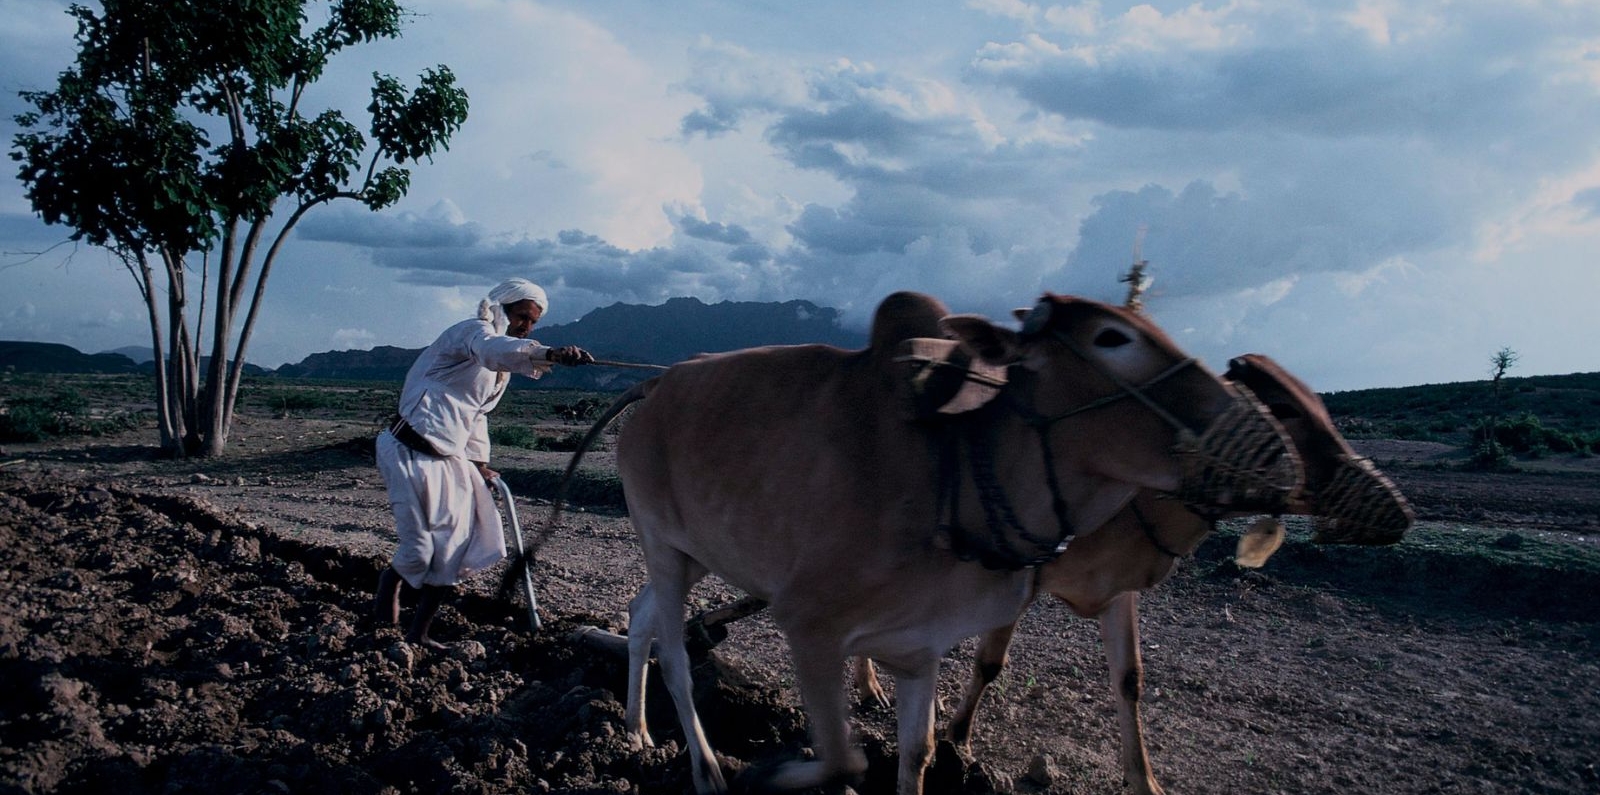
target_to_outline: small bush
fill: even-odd
[[[123,411],[96,418],[90,413],[88,399],[76,389],[62,389],[48,395],[32,395],[13,397],[0,417],[0,441],[23,442],[37,442],[59,437],[81,435],[98,436],[138,427],[138,421],[135,416]]]
[[[492,426],[489,433],[491,443],[500,446],[535,449],[545,449],[540,446],[541,438],[526,426],[508,424]]]
[[[1491,440],[1511,454],[1541,457],[1548,453],[1573,453],[1593,448],[1593,440],[1585,438],[1581,433],[1572,433],[1544,426],[1538,415],[1529,412],[1496,421],[1492,418],[1485,418],[1473,429],[1472,440],[1475,446],[1481,447]]]
[[[1431,430],[1420,426],[1412,421],[1406,420],[1394,423],[1390,429],[1390,434],[1396,439],[1416,441],[1436,441],[1437,437]]]
[[[545,447],[541,448],[551,451],[566,452],[572,452],[577,450],[581,444],[586,432],[573,431],[557,437],[544,439]]]
[[[1480,471],[1510,471],[1515,469],[1510,453],[1498,442],[1491,438],[1480,441],[1474,448],[1471,456],[1466,463],[1465,468]]]
[[[570,421],[583,421],[592,420],[598,416],[608,405],[606,401],[592,397],[584,397],[572,403],[557,403],[550,406],[550,411],[553,416]]]
[[[1334,417],[1336,427],[1343,436],[1352,439],[1364,439],[1379,438],[1380,436],[1377,426],[1371,421],[1363,417]]]
[[[283,414],[296,411],[319,410],[340,407],[341,401],[335,394],[317,390],[303,390],[282,389],[269,391],[262,393],[262,402],[269,408]]]
[[[1460,428],[1460,424],[1454,420],[1446,418],[1433,421],[1429,426],[1428,430],[1432,433],[1438,435],[1442,435],[1454,433]]]
[[[559,452],[571,452],[577,450],[585,434],[581,432],[575,431],[552,437],[539,435],[527,426],[507,424],[507,425],[491,427],[490,436],[492,444],[540,451]]]
[[[1473,444],[1473,452],[1465,465],[1468,469],[1482,471],[1505,471],[1514,469],[1510,450],[1501,440],[1500,424],[1495,417],[1483,417],[1474,428],[1472,436]]]

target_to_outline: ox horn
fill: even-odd
[[[1023,322],[1020,334],[1024,336],[1032,336],[1042,332],[1048,324],[1051,316],[1053,303],[1047,296],[1040,299],[1030,311],[1020,318]]]

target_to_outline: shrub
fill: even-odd
[[[1409,420],[1402,420],[1394,423],[1390,429],[1390,433],[1395,439],[1418,441],[1436,441],[1437,437],[1430,429],[1424,428]]]
[[[520,448],[543,449],[538,444],[543,440],[526,426],[511,424],[491,426],[489,433],[491,443],[495,445]]]
[[[564,452],[572,452],[577,450],[581,444],[586,432],[574,431],[554,438],[542,439],[545,444],[541,449]]]
[[[1466,464],[1466,468],[1481,471],[1508,471],[1514,469],[1510,454],[1499,442],[1492,438],[1485,438],[1474,446],[1473,452]]]
[[[1509,453],[1538,457],[1550,452],[1571,453],[1592,447],[1592,441],[1585,439],[1582,435],[1545,427],[1539,417],[1530,412],[1497,421],[1491,418],[1485,418],[1474,428],[1472,438],[1474,445],[1481,446],[1491,440]]]
[[[295,389],[279,389],[262,392],[262,400],[267,407],[284,414],[294,411],[319,410],[337,407],[341,402],[337,396],[329,392],[312,389],[307,390]]]
[[[101,435],[137,427],[138,421],[135,416],[122,411],[96,418],[89,411],[89,400],[80,392],[71,388],[58,390],[48,395],[37,394],[13,397],[9,402],[5,414],[0,416],[0,441],[35,442],[57,437],[77,435]]]
[[[510,424],[491,426],[490,437],[492,444],[543,451],[558,452],[571,452],[576,450],[586,433],[575,431],[552,437],[539,435],[527,426]]]

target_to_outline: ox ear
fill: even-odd
[[[1016,333],[997,326],[984,317],[977,315],[964,314],[947,316],[940,321],[941,328],[954,339],[973,357],[991,366],[1006,366],[1021,359],[1020,336]]]
[[[1022,321],[1025,319],[1032,310],[1030,307],[1020,307],[1012,309],[1011,313],[1015,320]]]

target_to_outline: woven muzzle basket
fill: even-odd
[[[1384,545],[1398,542],[1416,520],[1413,511],[1396,485],[1367,458],[1358,456],[1347,456],[1342,458],[1329,485],[1311,497],[1313,512],[1317,517],[1313,524],[1313,542],[1326,544]]]
[[[1298,454],[1266,407],[1248,393],[1241,393],[1230,407],[1199,436],[1184,432],[1175,451],[1182,462],[1182,481],[1176,496],[1186,504],[1203,514],[1221,511],[1246,511],[1276,513],[1284,510],[1303,482],[1303,470]]]

